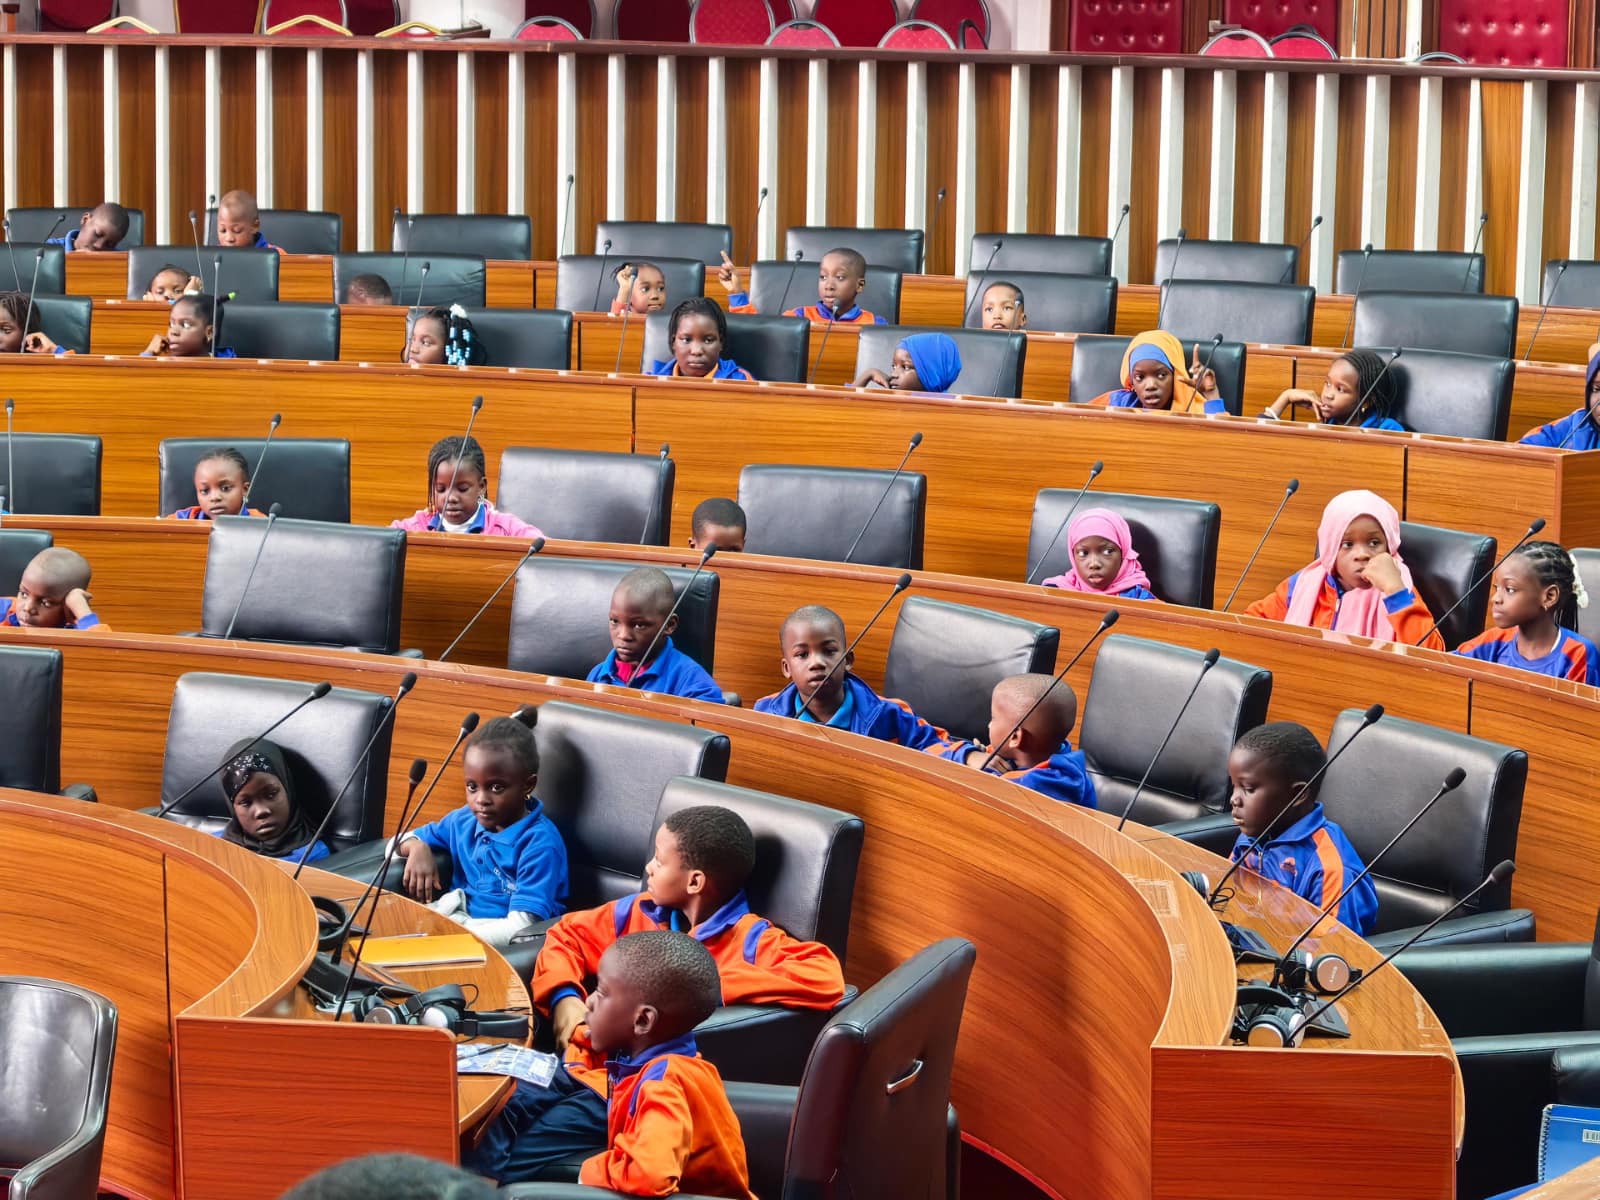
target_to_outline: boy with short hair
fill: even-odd
[[[785,310],[783,316],[800,317],[813,322],[837,322],[855,324],[887,324],[885,318],[859,306],[856,301],[866,282],[867,262],[857,250],[841,247],[826,252],[819,266],[818,303]],[[728,293],[727,312],[756,313],[748,293],[739,290],[735,265],[724,252],[723,263],[718,272],[719,281]]]
[[[57,629],[110,631],[91,610],[91,594],[86,590],[93,574],[90,565],[81,554],[65,547],[53,546],[42,551],[32,559],[22,573],[17,594],[14,598],[0,598],[0,626]]]
[[[1027,323],[1024,295],[1020,287],[1008,281],[995,281],[985,289],[980,303],[981,317],[981,327],[988,330],[1013,331],[1025,330]]]
[[[1077,717],[1077,697],[1066,683],[1056,684],[1053,676],[1037,673],[1013,675],[999,682],[992,691],[988,749],[968,740],[930,747],[928,753],[980,769],[995,751],[988,770],[1010,781],[1063,802],[1097,808],[1096,793],[1082,752],[1073,750],[1069,737]]]
[[[193,276],[184,268],[169,264],[164,266],[156,273],[142,298],[145,301],[161,301],[173,305],[186,294],[204,291],[204,285],[198,277]]]
[[[259,210],[255,197],[248,191],[234,189],[224,194],[219,202],[216,217],[217,245],[230,248],[270,249],[282,253],[281,248],[270,243],[261,232]]]
[[[725,704],[724,694],[711,675],[692,658],[675,647],[670,636],[679,623],[677,614],[671,612],[676,598],[671,579],[659,568],[641,567],[626,574],[614,589],[609,608],[609,627],[613,650],[586,676],[587,682],[632,687],[661,694]],[[652,653],[648,661],[641,661],[646,653]]]
[[[919,750],[949,740],[946,733],[918,717],[902,700],[880,698],[870,686],[849,670],[854,661],[854,652],[846,653],[847,641],[843,620],[830,609],[812,604],[793,611],[780,627],[781,667],[790,684],[778,693],[757,700],[753,710],[826,725]],[[835,669],[843,655],[842,667]]]
[[[62,246],[65,252],[82,251],[94,252],[116,250],[128,232],[130,221],[128,211],[122,206],[112,202],[103,202],[81,216],[79,226],[58,237],[48,239],[47,244]]]
[[[370,273],[355,276],[346,287],[346,303],[354,305],[381,306],[391,306],[395,304],[393,292],[389,284],[382,276]]]
[[[688,547],[702,552],[708,544],[716,544],[719,553],[743,552],[747,533],[748,518],[741,506],[731,499],[717,497],[703,500],[693,512]]]
[[[1339,826],[1328,819],[1316,798],[1319,785],[1309,783],[1327,760],[1321,744],[1307,728],[1294,722],[1271,722],[1247,731],[1236,743],[1228,759],[1232,815],[1241,832],[1229,857],[1256,873],[1291,890],[1320,909],[1331,903],[1365,867],[1359,855]],[[1363,879],[1339,905],[1336,917],[1356,933],[1365,935],[1373,928],[1379,903],[1371,878]],[[1275,832],[1257,849],[1251,849],[1252,842],[1270,825]]]

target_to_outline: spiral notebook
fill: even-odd
[[[1545,1107],[1541,1121],[1538,1164],[1538,1181],[1544,1183],[1600,1156],[1600,1108],[1553,1104]]]

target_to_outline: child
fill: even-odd
[[[1027,325],[1024,294],[1018,286],[1010,282],[1000,281],[990,284],[984,291],[981,302],[982,328],[1001,331],[1023,331]]]
[[[1593,353],[1589,361],[1585,379],[1585,402],[1582,408],[1557,421],[1538,427],[1521,438],[1519,443],[1538,446],[1561,447],[1576,451],[1600,449],[1600,410],[1596,407],[1600,398],[1600,353]]]
[[[673,311],[669,319],[668,336],[672,359],[655,361],[648,374],[673,377],[754,380],[753,375],[730,359],[721,357],[727,345],[727,323],[722,308],[714,301],[699,296],[681,302]]]
[[[353,305],[376,306],[391,306],[395,304],[393,292],[388,282],[380,275],[368,273],[359,275],[351,279],[346,289],[346,303]]]
[[[1133,547],[1131,531],[1125,519],[1109,508],[1092,508],[1074,516],[1068,526],[1067,541],[1070,559],[1066,573],[1043,580],[1043,586],[1085,592],[1097,592],[1131,600],[1154,600],[1158,598],[1149,589],[1150,580],[1141,566],[1138,553]]]
[[[79,227],[71,230],[59,237],[48,239],[47,244],[62,246],[66,252],[81,251],[95,252],[116,250],[128,231],[130,222],[127,210],[121,205],[110,202],[103,202],[81,216]]]
[[[482,366],[487,363],[486,353],[477,338],[475,329],[461,306],[453,304],[447,308],[437,307],[426,310],[415,318],[405,360],[412,365]]]
[[[449,436],[436,442],[430,450],[427,469],[429,504],[408,518],[391,522],[391,527],[414,532],[439,532],[534,538],[542,536],[541,531],[512,514],[496,509],[488,499],[486,459],[481,445],[472,437]]]
[[[463,759],[466,805],[406,835],[395,852],[405,860],[403,883],[408,894],[461,924],[493,946],[506,947],[516,932],[536,921],[557,917],[564,911],[568,884],[567,852],[559,832],[544,814],[535,793],[540,760],[532,731],[517,721],[505,716],[485,722],[468,740]],[[438,896],[441,883],[434,852],[436,848],[450,852],[455,889]]]
[[[1600,687],[1600,653],[1593,642],[1574,631],[1579,607],[1587,608],[1588,597],[1570,555],[1555,542],[1536,541],[1527,543],[1506,558],[1494,574],[1491,613],[1495,628],[1459,646],[1457,654]]]
[[[1247,731],[1236,743],[1228,759],[1233,818],[1241,831],[1230,856],[1235,862],[1243,858],[1245,867],[1288,889],[1320,909],[1331,903],[1365,867],[1343,831],[1326,817],[1316,797],[1319,784],[1307,786],[1326,759],[1321,743],[1304,726],[1291,722],[1271,722]],[[1337,908],[1336,918],[1357,934],[1366,935],[1375,923],[1378,905],[1376,889],[1370,877],[1356,886]],[[1274,831],[1259,849],[1250,850],[1251,844],[1270,825]]]
[[[818,304],[800,306],[784,311],[783,316],[800,317],[813,322],[838,322],[856,324],[887,324],[885,318],[859,306],[856,300],[866,283],[867,262],[859,252],[848,248],[836,248],[827,252],[819,264]],[[756,312],[747,293],[739,291],[735,266],[724,251],[717,278],[728,294],[729,311],[747,313]]]
[[[1135,335],[1124,354],[1121,369],[1122,388],[1101,394],[1088,402],[1093,406],[1143,409],[1198,414],[1226,412],[1226,408],[1217,389],[1215,372],[1207,368],[1202,379],[1196,380],[1202,365],[1197,344],[1190,369],[1185,368],[1182,347],[1177,338],[1165,331],[1155,330]]]
[[[846,655],[847,638],[842,618],[824,606],[804,606],[790,614],[780,630],[781,670],[790,683],[781,692],[757,700],[753,710],[821,724],[920,750],[949,739],[945,733],[915,715],[903,701],[881,698],[849,669],[854,661],[853,651]],[[844,654],[843,669],[832,670]]]
[[[261,517],[266,515],[257,509],[245,509],[245,499],[250,487],[249,467],[243,455],[234,448],[218,448],[210,451],[195,466],[194,483],[198,504],[172,512],[170,519],[211,520],[217,517],[239,515]]]
[[[30,353],[67,355],[73,352],[57,345],[40,330],[40,315],[37,307],[30,305],[27,293],[14,291],[0,292],[0,353]]]
[[[888,376],[876,368],[868,368],[853,384],[857,387],[875,386],[945,395],[962,372],[962,360],[956,342],[947,335],[939,333],[924,333],[903,337],[896,347]]]
[[[1320,393],[1298,388],[1286,389],[1262,414],[1280,420],[1286,408],[1299,402],[1313,406],[1317,421],[1323,424],[1346,424],[1357,406],[1365,400],[1360,428],[1404,432],[1406,427],[1390,416],[1397,399],[1394,376],[1386,371],[1387,360],[1376,352],[1357,348],[1342,353],[1330,363]]]
[[[156,274],[142,297],[143,301],[161,301],[173,305],[186,294],[203,292],[203,283],[198,277],[192,276],[183,268],[169,264],[161,268]]]
[[[609,308],[610,316],[620,316],[627,310],[637,317],[661,311],[665,308],[667,296],[666,279],[658,265],[648,262],[636,264],[624,263],[615,273],[619,291]]]
[[[673,583],[663,570],[645,567],[630,571],[615,587],[609,608],[609,627],[613,651],[587,675],[587,682],[634,687],[643,691],[725,704],[724,693],[712,678],[695,660],[675,647],[670,636],[678,624],[677,614],[668,615],[675,602]],[[648,663],[639,660],[653,645],[656,649]]]
[[[719,553],[743,552],[747,533],[747,517],[741,506],[728,498],[710,498],[701,502],[693,512],[691,526],[692,531],[688,543],[690,548],[703,552],[707,544],[715,543]]]
[[[209,293],[186,294],[172,305],[167,333],[155,335],[142,355],[148,357],[211,357],[222,307]],[[216,347],[216,358],[235,358],[235,352],[229,347]]]
[[[331,855],[327,843],[315,838],[315,824],[295,799],[291,774],[283,751],[272,741],[241,739],[228,749],[220,781],[231,807],[228,824],[212,833],[265,857],[289,860],[293,864],[316,862]]]
[[[242,190],[229,190],[220,200],[216,216],[217,244],[223,247],[265,249],[282,253],[281,248],[269,243],[261,232],[258,206],[253,194]]]
[[[0,598],[0,626],[110,631],[91,610],[91,594],[87,590],[92,574],[90,564],[78,553],[64,547],[49,547],[35,556],[22,573],[16,598]]]
[[[1076,719],[1077,699],[1071,687],[1045,674],[1021,674],[1004,679],[993,688],[987,748],[965,741],[933,746],[926,752],[979,769],[993,750],[999,750],[987,770],[1022,786],[1058,800],[1096,809],[1097,805],[1094,783],[1088,774],[1084,753],[1073,750],[1069,738]],[[1040,703],[1019,727],[1018,723],[1036,702]]]
[[[1326,505],[1318,533],[1318,559],[1281,583],[1272,595],[1248,605],[1247,614],[1288,623],[1415,645],[1427,634],[1426,647],[1446,649],[1427,608],[1415,591],[1410,573],[1399,556],[1400,541],[1399,518],[1394,508],[1373,492],[1358,490],[1338,494]]]

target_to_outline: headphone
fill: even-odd
[[[528,1014],[506,1011],[473,1012],[468,1006],[463,989],[456,985],[443,985],[390,1003],[377,993],[361,998],[354,1006],[355,1019],[369,1023],[399,1025],[415,1025],[444,1029],[462,1038],[493,1037],[524,1040],[529,1036],[530,1019]]]
[[[1292,991],[1314,990],[1323,995],[1336,994],[1362,975],[1361,970],[1351,968],[1346,959],[1335,953],[1315,954],[1304,948],[1295,951],[1282,962],[1282,976],[1285,988]]]
[[[1277,988],[1257,983],[1240,983],[1237,994],[1237,1006],[1232,1033],[1234,1038],[1249,1046],[1280,1047],[1299,1046],[1303,1041],[1307,1026],[1305,1015],[1289,994]]]

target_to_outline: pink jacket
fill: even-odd
[[[466,533],[478,533],[499,536],[534,538],[543,536],[541,530],[511,514],[497,510],[489,501],[484,501]],[[391,522],[391,527],[413,532],[443,531],[441,519],[438,514],[428,509],[422,509],[408,518]]]

